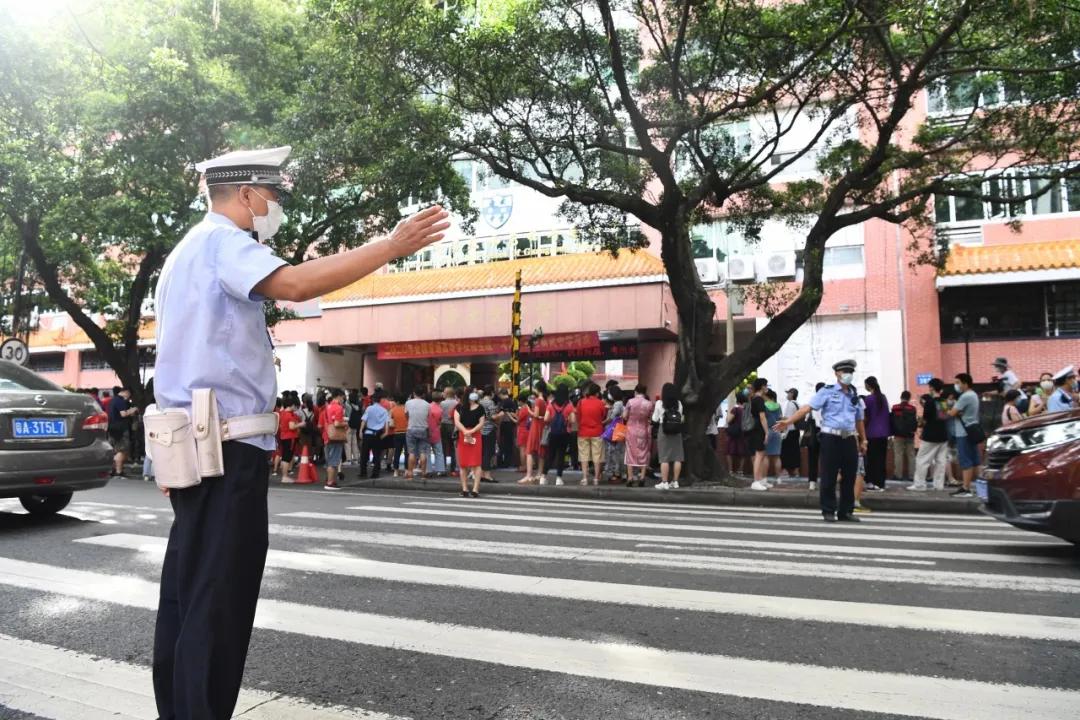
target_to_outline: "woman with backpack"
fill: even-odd
[[[545,422],[549,430],[549,452],[557,474],[556,485],[564,485],[563,476],[576,410],[570,400],[569,388],[565,385],[558,385],[554,391],[551,403],[546,407]],[[540,484],[546,484],[546,472],[542,471]]]
[[[683,434],[685,425],[683,417],[683,409],[676,386],[672,382],[662,386],[661,399],[655,406],[651,421],[659,426],[657,435],[658,455],[661,472],[661,481],[654,486],[660,490],[678,489],[684,456]]]
[[[624,418],[627,426],[625,460],[628,471],[628,487],[643,487],[646,470],[649,464],[652,447],[652,442],[650,422],[653,412],[653,402],[647,397],[647,386],[640,384],[635,387],[635,396],[625,405]],[[638,472],[635,480],[635,471]]]

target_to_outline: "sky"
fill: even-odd
[[[78,13],[95,4],[92,0],[0,0],[0,15],[8,15],[20,23],[36,24],[51,21],[59,15],[64,14],[70,11]]]

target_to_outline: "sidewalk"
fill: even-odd
[[[498,483],[482,483],[481,494],[609,500],[652,503],[742,506],[819,509],[818,493],[809,491],[806,481],[778,485],[766,492],[752,491],[745,487],[735,487],[719,483],[700,483],[690,487],[664,491],[652,487],[630,488],[619,485],[579,486],[580,472],[566,471],[563,486],[554,486],[554,474],[550,474],[548,485],[517,485],[522,473],[509,470],[500,470],[493,473]],[[885,493],[866,493],[862,500],[864,506],[876,511],[966,514],[978,514],[981,503],[976,499],[952,498],[946,493],[933,492],[915,493],[906,490],[903,482],[889,482]],[[455,478],[444,478],[408,480],[385,475],[376,480],[358,478],[358,469],[346,463],[340,483],[343,488],[368,488],[456,493],[460,492],[460,482]],[[736,477],[735,481],[749,485],[749,480]],[[308,486],[289,486],[321,489],[320,484]],[[271,486],[279,483],[275,475],[271,480]],[[320,479],[325,473],[319,468]]]

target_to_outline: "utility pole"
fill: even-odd
[[[513,296],[512,311],[511,359],[511,396],[515,401],[519,398],[521,390],[521,307],[522,272],[519,268],[516,273],[515,280],[515,291]]]

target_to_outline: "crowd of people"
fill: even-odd
[[[661,393],[651,400],[645,385],[626,392],[612,379],[603,387],[591,383],[573,390],[564,384],[552,388],[542,381],[514,401],[506,389],[475,387],[435,389],[419,385],[409,396],[393,394],[381,387],[348,391],[329,389],[312,394],[287,391],[277,400],[278,446],[271,462],[282,482],[293,482],[303,453],[312,464],[326,468],[326,488],[336,489],[346,464],[356,467],[361,478],[378,478],[384,471],[400,478],[460,476],[463,495],[476,496],[481,482],[494,482],[493,470],[515,468],[524,473],[519,484],[546,484],[553,473],[555,485],[562,485],[567,468],[581,471],[580,485],[607,483],[643,487],[651,477],[657,489],[678,489],[685,457],[683,407],[674,384],[664,384]],[[874,376],[866,377],[859,397],[866,433],[866,449],[860,452],[856,485],[856,512],[862,511],[860,497],[886,489],[888,447],[892,448],[892,478],[907,481],[911,491],[955,489],[953,495],[970,498],[985,430],[980,415],[981,404],[997,395],[1002,406],[1000,425],[1009,424],[1034,415],[1080,407],[1080,388],[1074,368],[1042,373],[1038,384],[1023,386],[1005,358],[995,359],[994,391],[978,395],[971,376],[959,372],[951,383],[935,377],[916,401],[907,390],[891,405]],[[715,449],[720,432],[727,436],[721,448],[732,472],[752,476],[751,489],[765,492],[784,480],[808,482],[811,490],[818,488],[822,418],[819,410],[780,431],[775,426],[800,410],[799,390],[789,387],[782,402],[764,377],[757,380],[720,406],[706,431]],[[97,400],[109,418],[109,435],[114,451],[113,476],[123,476],[126,462],[143,462],[143,478],[150,479],[153,466],[144,452],[139,407],[133,404],[130,390],[118,386],[104,393],[96,388],[80,390]],[[154,397],[151,379],[145,396]]]
[[[1072,365],[1055,373],[1043,372],[1038,383],[1024,388],[1006,358],[1000,357],[992,363],[996,372],[989,385],[994,389],[978,394],[972,376],[958,372],[951,383],[936,377],[927,382],[927,391],[914,403],[910,391],[902,391],[899,403],[890,404],[874,375],[863,380],[863,392],[857,395],[867,443],[860,449],[856,479],[856,512],[863,510],[859,501],[864,492],[882,492],[886,486],[888,448],[892,447],[893,479],[911,482],[906,488],[916,492],[928,490],[928,478],[935,490],[944,491],[947,484],[956,486],[953,496],[972,497],[972,485],[981,462],[981,446],[988,430],[1046,412],[1057,412],[1080,407],[1080,387]],[[789,418],[799,411],[797,388],[788,389],[783,406],[765,378],[756,378],[749,388],[737,394],[733,405],[725,412],[726,452],[731,473],[746,472],[753,477],[752,490],[766,491],[785,477],[800,480],[803,447],[806,451],[807,479],[810,489],[817,489],[820,468],[822,412],[814,408],[799,422],[777,429],[778,419]],[[983,402],[995,401],[1003,407],[999,418],[988,424],[980,414]],[[814,392],[821,393],[827,383],[817,383]]]
[[[683,436],[685,429],[682,404],[675,386],[668,383],[654,402],[642,384],[627,394],[612,380],[604,388],[592,383],[573,390],[564,384],[552,388],[542,381],[515,400],[505,388],[477,387],[434,389],[421,384],[408,397],[391,394],[379,385],[372,394],[365,388],[347,393],[336,388],[311,395],[288,391],[278,398],[276,411],[279,417],[278,448],[273,457],[274,471],[284,483],[294,482],[298,458],[306,456],[309,462],[326,468],[326,489],[337,489],[346,463],[358,469],[360,478],[377,478],[385,471],[402,478],[459,476],[464,496],[477,497],[481,482],[495,482],[493,470],[517,468],[524,473],[519,484],[546,484],[554,473],[554,483],[562,486],[566,469],[581,470],[580,485],[607,483],[644,487],[649,467],[659,468],[661,489],[678,488],[684,459]]]

